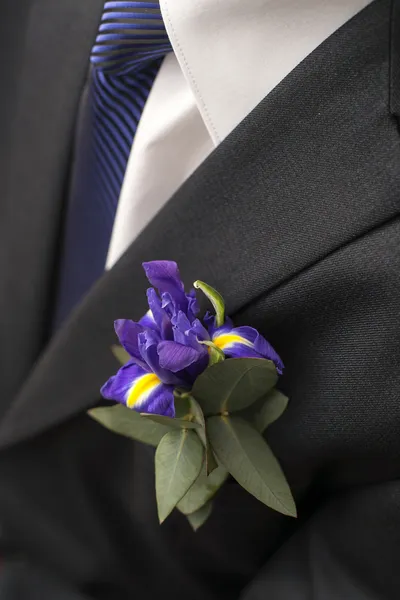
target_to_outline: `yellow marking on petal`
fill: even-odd
[[[127,399],[127,407],[132,408],[139,402],[145,399],[161,382],[159,378],[153,373],[149,373],[138,378],[133,385],[129,391]]]
[[[222,334],[214,338],[213,342],[216,346],[222,350],[226,349],[228,347],[237,343],[250,347],[254,347],[253,343],[239,335],[235,334],[225,333],[227,334]]]

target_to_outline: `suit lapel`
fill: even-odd
[[[100,386],[117,367],[109,347],[114,342],[113,321],[117,318],[139,318],[144,313],[146,282],[141,267],[141,261],[166,258],[178,261],[187,285],[199,277],[216,286],[227,299],[228,312],[233,315],[257,297],[283,285],[298,273],[396,214],[397,192],[400,187],[400,157],[398,153],[398,133],[388,114],[388,46],[390,2],[384,0],[374,3],[337,32],[285,79],[221,145],[169,202],[110,272],[106,273],[47,349],[3,421],[0,431],[0,443],[4,446],[24,439],[84,411],[98,402]],[[267,334],[269,327],[266,320],[263,332]]]
[[[77,106],[88,67],[89,55],[103,7],[103,0],[28,0],[24,2],[8,2],[9,7],[2,18],[1,53],[6,58],[0,95],[1,167],[2,192],[0,202],[2,232],[0,238],[0,276],[2,283],[0,310],[3,316],[0,334],[1,359],[0,374],[3,386],[0,405],[0,415],[7,409],[7,405],[26,376],[43,345],[47,329],[59,234]]]
[[[392,112],[397,119],[400,127],[400,0],[392,0],[392,14],[391,37],[390,68],[390,107]]]

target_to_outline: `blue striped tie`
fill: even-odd
[[[163,57],[172,50],[163,22],[158,2],[143,1],[139,2],[117,0],[106,2],[96,41],[91,54],[91,70],[88,84],[82,99],[78,122],[72,178],[66,218],[65,234],[54,324],[56,329],[65,319],[69,313],[103,272],[119,197],[134,136],[146,101]]]

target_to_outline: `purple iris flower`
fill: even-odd
[[[194,289],[186,294],[176,263],[171,261],[155,261],[142,264],[148,279],[154,287],[147,291],[149,310],[138,323],[125,319],[115,321],[115,330],[121,344],[132,359],[105,383],[101,390],[104,398],[120,402],[137,411],[175,417],[174,387],[191,389],[196,379],[207,367],[209,363],[208,346],[201,342],[212,343],[224,353],[227,358],[264,358],[274,362],[278,373],[282,373],[283,363],[271,345],[252,327],[234,327],[230,319],[225,319],[222,326],[216,328],[214,316],[206,315],[204,319],[205,327],[197,317],[199,310]]]
[[[101,392],[106,399],[116,400],[137,411],[158,414],[173,417],[175,413],[174,406],[174,387],[191,388],[196,378],[208,366],[209,356],[206,346],[198,342],[209,337],[207,331],[196,317],[199,310],[194,291],[186,295],[177,264],[170,261],[153,261],[143,265],[149,281],[157,290],[150,288],[147,293],[149,310],[138,323],[124,319],[115,321],[115,330],[121,344],[131,357],[131,361],[124,366],[102,387]]]

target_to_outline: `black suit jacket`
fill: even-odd
[[[49,324],[78,103],[87,72],[88,59],[104,0],[7,0],[1,24],[2,85],[0,99],[1,160],[0,231],[0,506],[2,567],[1,598],[152,600],[163,596],[195,600],[394,600],[400,591],[400,149],[400,1],[376,0],[330,37],[273,90],[178,191],[110,272],[106,273],[55,338],[49,341]],[[160,258],[177,260],[188,285],[198,277],[219,288],[236,323],[256,326],[274,344],[287,366],[280,385],[290,398],[289,410],[266,433],[269,442],[284,468],[298,504],[299,518],[296,522],[271,511],[231,481],[220,491],[211,520],[195,535],[181,515],[175,514],[160,528],[156,517],[152,455],[147,448],[104,430],[86,416],[86,409],[99,403],[99,388],[117,366],[110,352],[114,318],[139,318],[145,310],[145,281],[140,262]]]

